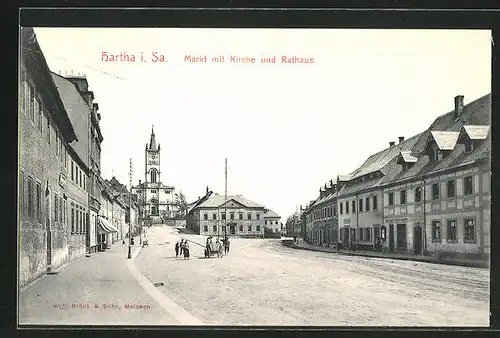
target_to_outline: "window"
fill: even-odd
[[[42,104],[40,100],[37,100],[38,106],[38,127],[40,132],[42,132],[43,118],[42,120],[43,114],[42,116],[43,109]]]
[[[221,212],[221,216],[222,220],[225,220],[226,219],[226,215],[224,211],[222,214]]]
[[[88,231],[86,231],[88,223],[88,215],[85,211],[83,214],[84,218],[83,231],[82,231],[84,234]]]
[[[78,233],[79,229],[79,213],[77,205],[75,208],[75,215],[76,213],[75,222],[75,233]]]
[[[406,204],[406,190],[401,190],[400,193],[400,204],[402,205]]]
[[[432,240],[434,241],[438,241],[438,243],[441,239],[441,230],[440,221],[439,221],[435,220],[437,221],[432,221]]]
[[[265,225],[267,225],[267,220],[265,220]]]
[[[447,196],[448,198],[453,197],[455,197],[455,180],[449,180],[447,183]]]
[[[243,213],[239,213],[239,220],[243,220]]]
[[[217,232],[217,225],[214,225],[213,228],[213,232]]]
[[[72,202],[71,213],[71,232],[72,234],[75,233],[75,211],[74,209],[73,204]]]
[[[345,205],[346,209],[345,207],[346,211],[346,215],[347,214],[349,213],[349,202],[345,202]]]
[[[366,228],[365,240],[367,241],[371,241],[371,230],[370,228]]]
[[[57,222],[58,222],[58,196],[56,195],[54,195],[54,221]]]
[[[389,206],[393,206],[394,204],[394,193],[392,192],[391,191],[388,195],[388,204]]]
[[[364,241],[364,230],[366,229],[360,228],[358,230],[359,241]]]
[[[251,213],[248,213],[247,215],[247,219],[250,220],[252,219]]]
[[[239,232],[243,232],[243,225],[240,225],[239,228]]]
[[[435,200],[439,199],[439,185],[440,184],[436,183],[432,185],[432,199]]]
[[[352,213],[356,213],[356,201],[352,201]]]
[[[381,226],[381,239],[384,239],[385,241],[387,233],[387,229],[386,226]]]
[[[49,145],[51,143],[50,130],[50,119],[48,115],[46,115],[47,129],[47,141]]]
[[[447,223],[447,240],[450,241],[457,241],[457,233],[456,220],[448,220]]]
[[[206,212],[204,215],[204,220],[208,220],[208,215]]]
[[[260,227],[258,224],[256,227],[256,231],[259,232],[260,232]]]
[[[33,217],[33,180],[30,176],[28,179],[28,193],[27,191],[28,197],[28,215],[29,217]]]
[[[367,213],[370,209],[369,198],[367,197],[365,201],[365,210]]]
[[[230,212],[230,219],[233,220],[234,220],[234,215],[235,217],[234,212]]]
[[[152,188],[151,193],[155,194],[153,193],[157,193],[156,189],[153,189]]]
[[[34,122],[35,118],[34,111],[34,105],[35,97],[34,88],[29,84],[28,83],[29,97],[29,107],[28,107],[31,120]]]
[[[213,213],[213,220],[217,220],[217,214],[215,213]]]
[[[84,221],[83,216],[83,212],[84,211],[80,210],[80,225],[79,232],[80,234],[83,233],[83,227]]]
[[[465,242],[474,243],[476,242],[475,221],[474,219],[464,219],[464,240]]]
[[[260,220],[260,215],[258,212],[256,215],[256,219],[259,220]]]
[[[252,225],[249,225],[248,228],[248,232],[251,232],[252,230]]]
[[[473,185],[472,176],[469,176],[464,178],[464,195],[471,195],[473,192]]]
[[[204,232],[208,232],[208,227],[206,224],[204,227]]]
[[[422,198],[422,188],[420,187],[416,187],[415,190],[415,202],[421,202]]]
[[[74,163],[75,162],[71,161],[71,180],[74,181]]]
[[[59,197],[59,221],[62,225],[63,221],[63,201],[62,197]]]
[[[377,210],[378,209],[378,205],[377,196],[373,196],[373,210]]]
[[[363,199],[359,199],[359,212],[363,212]]]
[[[465,144],[465,152],[471,152],[473,149],[473,143],[470,139],[469,141],[466,141]]]
[[[342,216],[343,212],[343,203],[338,204],[340,205],[340,213]]]
[[[19,181],[20,184],[19,189],[19,202],[20,214],[23,215],[24,215],[24,192],[24,174],[21,170],[20,172]]]
[[[64,225],[67,225],[67,219],[66,206],[66,202],[64,199],[63,204],[63,221]]]
[[[25,112],[26,112],[26,86],[27,88],[26,81],[26,77],[25,70],[23,69],[21,69],[20,84],[21,84],[20,93],[21,103],[22,111]]]
[[[59,131],[59,151],[61,162],[62,163],[64,162],[63,157],[63,140],[62,135]]]
[[[36,188],[36,217],[41,223],[41,184],[38,182],[37,181]]]
[[[82,180],[82,172],[83,171],[79,170],[79,185],[81,188],[83,183]]]

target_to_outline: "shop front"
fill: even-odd
[[[118,229],[112,225],[109,221],[99,215],[98,220],[98,228],[97,226],[98,234],[98,250],[103,251],[110,248],[113,243],[113,233],[117,233]]]

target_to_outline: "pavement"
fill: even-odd
[[[452,258],[441,258],[430,256],[423,256],[399,253],[391,253],[372,251],[356,251],[341,249],[337,251],[337,249],[332,247],[325,247],[309,244],[300,239],[299,238],[298,244],[292,244],[291,248],[339,254],[353,256],[357,256],[377,258],[383,258],[390,259],[432,263],[437,264],[441,264],[461,266],[471,267],[488,268],[488,262],[474,259]]]
[[[120,241],[114,244],[111,249],[78,259],[63,267],[58,274],[47,275],[31,285],[21,290],[19,294],[19,325],[168,325],[174,325],[179,323],[178,319],[165,310],[161,303],[137,280],[137,276],[131,269],[134,260],[128,259],[128,246]],[[133,258],[140,252],[138,236],[132,249]]]

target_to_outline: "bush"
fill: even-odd
[[[273,230],[269,228],[265,227],[264,228],[264,238],[281,238],[281,237],[280,233],[277,232],[273,232]]]

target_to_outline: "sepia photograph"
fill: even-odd
[[[492,39],[490,30],[439,29],[121,28],[20,27],[19,53],[18,160],[18,327],[43,326],[160,326],[443,327],[490,327],[491,79]]]

